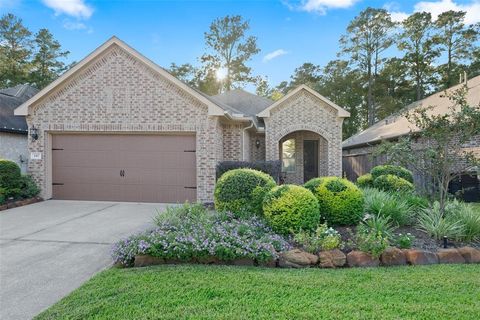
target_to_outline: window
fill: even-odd
[[[295,140],[293,139],[288,139],[282,143],[282,171],[285,172],[294,172],[295,170]]]

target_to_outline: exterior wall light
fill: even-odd
[[[260,141],[258,138],[255,142],[255,145],[257,149],[260,147]]]
[[[38,140],[38,130],[33,124],[32,127],[30,129],[30,136],[34,141]]]

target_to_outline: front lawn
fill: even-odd
[[[417,267],[327,270],[323,269],[273,269],[223,266],[181,265],[126,269],[110,269],[101,273],[55,305],[37,317],[37,319],[182,319],[340,319],[477,319],[480,311],[480,265],[440,265]]]

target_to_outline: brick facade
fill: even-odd
[[[245,125],[239,124],[222,124],[223,132],[223,160],[243,160],[243,149],[244,131]]]
[[[265,156],[266,151],[265,144],[265,134],[255,133],[251,133],[249,142],[250,146],[250,161],[263,161],[266,159]],[[257,147],[256,141],[258,140],[260,144]]]
[[[41,153],[41,159],[29,161],[28,170],[42,189],[41,196],[49,199],[52,195],[52,164],[51,145],[52,135],[64,133],[88,133],[93,134],[112,133],[171,134],[192,133],[196,134],[196,163],[197,201],[212,202],[215,183],[215,168],[218,162],[224,160],[238,160],[255,161],[279,159],[279,142],[287,135],[292,134],[299,139],[317,139],[319,143],[319,175],[341,175],[341,128],[343,118],[337,116],[337,110],[310,93],[303,90],[285,100],[272,111],[270,117],[265,118],[265,133],[254,126],[248,116],[234,120],[225,116],[226,111],[163,72],[116,39],[112,39],[85,63],[81,62],[72,71],[61,78],[51,90],[28,103],[28,110],[23,110],[18,114],[25,114],[29,128],[35,127],[38,131],[38,140],[29,142],[29,152]],[[300,173],[290,182],[303,183],[303,159],[298,160]]]
[[[289,134],[299,131],[307,131],[315,133],[322,138],[319,148],[321,150],[320,159],[322,159],[321,167],[319,167],[320,175],[337,176],[341,176],[342,170],[342,165],[341,161],[342,155],[341,143],[343,118],[338,117],[335,109],[308,92],[302,90],[293,95],[274,109],[270,111],[270,116],[264,119],[266,128],[265,133],[266,155],[266,160],[278,160],[280,156],[280,141]],[[303,183],[303,162],[302,160],[292,181],[298,183]],[[299,150],[298,154],[304,154]]]
[[[63,86],[35,105],[30,106],[31,110],[27,120],[29,127],[35,126],[39,132],[39,139],[29,144],[30,152],[42,152],[42,160],[30,160],[29,170],[42,189],[42,196],[49,198],[50,194],[50,167],[46,164],[49,160],[49,134],[65,132],[89,132],[93,133],[132,132],[157,134],[161,133],[196,132],[197,178],[197,197],[199,201],[212,201],[215,181],[215,167],[223,152],[222,129],[218,117],[208,116],[208,107],[136,59],[121,48],[114,45]]]

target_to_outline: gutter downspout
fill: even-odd
[[[242,134],[242,143],[243,141],[242,148],[242,155],[243,161],[247,161],[246,157],[245,144],[246,141],[245,140],[246,130],[250,129],[254,127],[254,122],[255,121],[251,120],[251,124],[247,127],[244,128]]]

